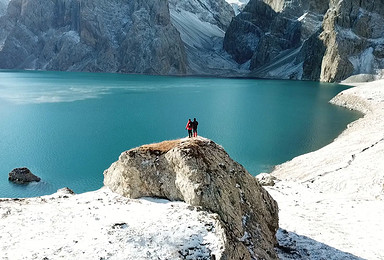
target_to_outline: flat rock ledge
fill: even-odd
[[[38,182],[42,179],[32,173],[28,168],[22,167],[24,168],[16,168],[12,170],[9,174],[9,178],[8,176],[9,181],[11,181],[18,184],[25,184],[31,182]]]
[[[115,192],[129,198],[152,197],[164,198],[173,201],[182,201],[206,211],[216,214],[224,230],[225,238],[225,245],[220,255],[212,255],[210,259],[278,259],[274,249],[277,243],[275,234],[278,228],[278,208],[277,204],[268,193],[246,169],[238,163],[232,160],[222,147],[210,140],[202,137],[190,139],[186,138],[178,140],[166,141],[157,144],[145,145],[122,153],[117,161],[112,164],[104,173],[104,184]]]

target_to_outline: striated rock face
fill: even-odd
[[[0,12],[4,9],[2,5],[8,4],[6,15],[0,16],[0,68],[15,69],[19,68],[57,70],[120,72],[163,74],[186,74],[186,54],[178,32],[171,23],[167,1],[157,0],[112,1],[102,0],[60,0],[50,1],[28,0],[12,0],[8,3],[3,0],[0,6]]]
[[[183,201],[191,205],[200,207],[204,210],[218,214],[220,221],[225,229],[226,243],[223,254],[220,259],[277,259],[274,249],[276,242],[275,233],[278,228],[278,208],[276,203],[260,185],[257,180],[248,173],[242,166],[231,159],[222,147],[207,139],[199,137],[192,139],[184,139],[164,142],[157,144],[147,145],[124,152],[114,164],[104,172],[104,184],[114,191],[130,198],[136,198],[147,196]]]
[[[382,54],[384,43],[384,1],[373,1],[365,0],[361,1],[353,0],[345,1],[331,1],[330,8],[324,17],[323,26],[323,31],[320,37],[323,41],[327,49],[323,59],[320,81],[339,81],[356,74],[378,74],[384,67],[384,60]]]
[[[339,81],[356,74],[380,74],[384,67],[383,51],[384,37],[384,2],[377,0],[346,0],[342,1],[328,0],[312,0],[308,1],[296,0],[251,0],[242,12],[232,22],[226,33],[224,47],[238,63],[249,63],[254,76],[272,78],[320,80],[328,82]]]
[[[27,168],[14,168],[9,174],[9,181],[11,181],[18,184],[23,184],[31,182],[39,182],[41,179],[35,175]]]

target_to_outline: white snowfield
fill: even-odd
[[[277,167],[271,174],[282,180],[273,187],[266,188],[279,204],[280,230],[278,234],[278,239],[286,248],[280,252],[281,259],[291,259],[292,255],[297,259],[384,259],[384,107],[384,79],[345,90],[330,102],[363,112],[365,116],[350,124],[346,130],[332,143],[317,151],[297,157]]]
[[[24,199],[0,199],[0,259],[18,260],[23,259],[112,259],[120,260],[127,259],[137,260],[142,259],[208,259],[211,252],[219,259],[224,246],[224,233],[217,219],[215,214],[209,214],[204,211],[199,211],[185,203],[149,198],[144,198],[135,200],[126,198],[112,192],[104,187],[99,190],[82,194],[73,195],[60,191],[50,196]]]

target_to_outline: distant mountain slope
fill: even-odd
[[[384,67],[384,2],[380,0],[346,0],[342,1],[320,0],[311,0],[307,1],[299,0],[251,0],[241,13],[232,21],[226,33],[224,47],[240,65],[249,61],[253,76],[271,78],[318,80],[329,82],[339,81],[356,74],[369,74],[380,75]]]
[[[236,76],[248,74],[248,69],[242,69],[240,65],[235,62],[223,49],[223,43],[225,32],[234,16],[234,11],[229,4],[222,0],[203,0],[199,1],[195,0],[169,0],[170,5],[171,21],[180,33],[181,38],[184,43],[187,56],[187,74],[198,75]]]

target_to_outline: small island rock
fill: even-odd
[[[16,168],[12,170],[9,174],[9,181],[11,181],[18,184],[22,184],[31,182],[36,181],[34,182],[38,182],[42,179],[32,173],[28,168],[22,167],[24,168]]]

